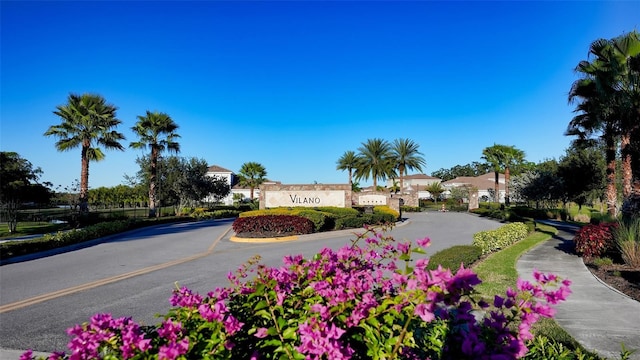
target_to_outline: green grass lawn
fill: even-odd
[[[59,231],[67,228],[67,224],[55,224],[44,222],[18,222],[16,232],[13,233],[9,232],[8,224],[4,223],[0,224],[0,238],[17,237],[29,235],[50,233]]]

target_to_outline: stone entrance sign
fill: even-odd
[[[340,184],[328,185],[323,184],[301,185],[266,184],[260,187],[260,209],[282,207],[321,207],[325,206],[338,207],[351,207],[351,190],[349,185]]]
[[[324,206],[345,207],[345,191],[265,191],[265,208],[282,207],[319,207]]]

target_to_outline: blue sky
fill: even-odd
[[[200,1],[188,2],[148,1],[78,2],[1,1],[1,98],[0,150],[16,152],[44,171],[41,180],[67,186],[80,176],[80,149],[59,153],[54,146],[56,139],[42,136],[48,127],[61,122],[52,112],[65,102],[69,93],[98,93],[117,106],[126,152],[107,151],[105,161],[90,164],[90,187],[121,185],[124,174],[133,175],[139,170],[134,160],[144,152],[128,148],[129,142],[137,140],[130,129],[146,110],[167,112],[180,127],[181,156],[201,158],[236,172],[244,162],[255,161],[265,165],[269,178],[287,183],[347,183],[347,173],[335,170],[337,159],[347,150],[355,150],[369,138],[410,138],[419,144],[427,164],[424,173],[481,160],[482,149],[495,143],[517,146],[534,162],[562,156],[571,139],[563,135],[574,107],[567,103],[567,94],[576,76],[573,70],[579,61],[586,59],[590,43],[599,38],[611,38],[640,28],[640,1],[476,1],[470,2],[392,1]]]

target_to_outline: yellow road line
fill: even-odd
[[[206,252],[160,264],[155,265],[127,273],[118,275],[111,277],[76,286],[56,291],[0,306],[0,313],[4,313],[40,303],[46,301],[90,289],[127,279],[137,276],[142,275],[192,261],[210,255],[213,251],[215,247],[223,237],[227,235],[231,229],[230,226],[226,231],[217,238],[207,250]]]

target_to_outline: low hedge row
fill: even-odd
[[[240,218],[251,218],[263,216],[285,215],[292,216],[301,216],[306,218],[313,222],[314,226],[314,232],[317,232],[350,228],[358,228],[367,225],[378,225],[390,223],[394,223],[399,217],[399,213],[387,206],[375,206],[373,209],[373,214],[362,213],[354,208],[320,207],[314,208],[304,207],[282,208],[276,208],[257,210],[245,212],[239,215]]]
[[[363,214],[359,216],[355,217],[340,218],[335,221],[335,229],[338,230],[353,228],[360,228],[366,225],[383,225],[393,223],[398,219],[396,217],[390,214],[378,213],[372,214]]]
[[[451,270],[454,275],[463,263],[466,268],[480,259],[482,255],[482,251],[478,246],[470,245],[457,245],[437,252],[430,256],[429,263],[426,269],[433,270],[437,269],[440,264],[443,268],[447,268]]]
[[[498,229],[479,232],[473,235],[473,245],[478,246],[481,250],[483,254],[488,254],[504,248],[527,237],[529,230],[528,226],[526,224],[519,222],[514,222],[502,226]]]
[[[271,237],[276,236],[297,235],[314,233],[314,223],[306,217],[295,215],[260,215],[262,216],[240,217],[235,220],[232,226],[236,234],[244,235],[263,236]]]
[[[400,216],[399,212],[393,209],[388,206],[374,206],[373,210],[374,214],[384,214],[389,215],[393,217],[393,221],[396,221],[399,217]]]
[[[195,212],[189,215],[199,220],[206,219],[215,219],[230,218],[234,218],[238,217],[241,213],[241,211],[234,209],[226,209],[222,210],[215,210],[211,211]]]

